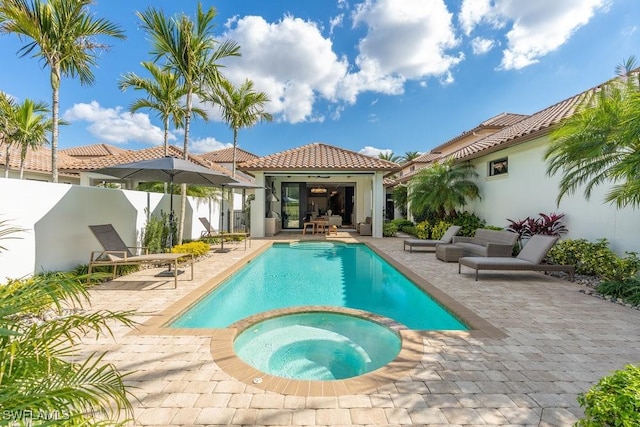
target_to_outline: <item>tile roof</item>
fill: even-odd
[[[323,143],[313,143],[252,160],[239,164],[238,169],[247,171],[258,170],[272,171],[277,170],[291,171],[298,170],[365,170],[370,171],[374,170],[394,172],[401,167],[396,163],[369,156]]]
[[[472,134],[477,133],[482,130],[495,129],[496,131],[506,127],[511,126],[528,117],[528,115],[503,112],[491,118],[484,121],[472,129],[465,131],[462,133],[432,149],[431,152],[441,151],[445,147]]]
[[[52,154],[51,149],[45,147],[41,147],[35,150],[31,149],[27,151],[27,155],[25,159],[25,171],[45,173],[51,173],[51,160]],[[15,145],[11,145],[9,151],[10,158],[9,161],[9,167],[13,170],[19,170],[20,164],[20,148]],[[58,163],[59,169],[64,165],[74,162],[76,159],[62,152],[58,151]],[[6,145],[0,142],[0,164],[3,170],[6,165]]]
[[[75,147],[59,150],[59,152],[74,157],[98,157],[103,156],[116,155],[121,154],[130,150],[123,149],[112,145],[106,144],[94,144],[83,146]]]
[[[226,148],[205,153],[200,155],[200,157],[208,161],[218,163],[232,163],[233,159],[233,147],[228,147],[230,148]],[[236,148],[236,163],[252,160],[260,157],[256,155],[240,148]]]
[[[126,151],[120,154],[116,155],[84,159],[73,159],[74,161],[65,165],[59,169],[69,171],[86,172],[114,165],[164,157],[164,147],[158,146],[146,149],[133,151]],[[188,155],[190,161],[201,166],[206,167],[220,173],[228,175],[230,174],[229,170],[218,165],[204,160],[199,155]],[[170,145],[169,148],[169,155],[174,157],[183,158],[183,152],[180,148]]]
[[[562,120],[572,115],[583,98],[590,91],[586,91],[548,107],[521,120],[512,125],[472,143],[462,148],[451,154],[452,157],[458,160],[469,159],[512,145],[525,142],[549,131],[551,127],[557,124]]]

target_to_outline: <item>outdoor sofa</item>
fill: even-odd
[[[452,244],[458,247],[462,248],[462,256],[506,257],[511,257],[513,254],[513,248],[518,238],[518,234],[508,231],[484,229],[477,229],[473,237],[463,236],[454,236],[452,240]]]

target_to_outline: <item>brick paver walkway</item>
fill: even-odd
[[[583,414],[575,398],[603,376],[629,363],[640,364],[640,311],[582,294],[580,286],[536,273],[518,272],[481,272],[480,280],[475,282],[471,271],[458,275],[457,264],[438,261],[432,253],[405,253],[401,238],[362,238],[419,275],[504,333],[504,337],[483,338],[466,333],[433,332],[425,334],[422,360],[409,375],[369,393],[330,397],[285,395],[264,391],[235,379],[221,369],[212,359],[209,336],[142,335],[123,328],[114,328],[115,338],[87,339],[80,352],[107,351],[106,359],[128,375],[127,381],[138,400],[134,404],[136,426],[208,426],[217,425],[272,426],[395,426],[412,425],[435,426],[570,426]],[[235,248],[229,253],[218,253],[195,264],[195,281],[180,280],[177,291],[169,279],[160,281],[148,270],[101,285],[92,290],[92,309],[137,310],[136,321],[143,323],[157,316],[167,308],[234,263],[241,262],[272,241],[255,239],[250,249]],[[301,238],[281,232],[280,238]]]

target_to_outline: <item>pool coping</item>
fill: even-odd
[[[368,242],[357,242],[365,245],[408,278],[452,314],[461,320],[471,329],[463,331],[438,331],[409,329],[392,320],[371,312],[340,307],[310,306],[288,308],[261,313],[239,321],[226,328],[171,328],[166,326],[185,311],[201,300],[204,296],[276,243],[296,242],[300,239],[274,241],[253,252],[250,257],[239,260],[180,299],[130,332],[128,335],[201,336],[211,338],[210,348],[213,359],[227,374],[248,385],[264,390],[287,395],[304,396],[336,396],[372,392],[383,386],[410,375],[412,371],[421,361],[424,354],[424,340],[429,337],[444,336],[483,338],[504,338],[506,334],[476,314],[444,292],[382,252],[374,245]],[[254,323],[279,315],[296,312],[313,311],[320,308],[325,311],[354,315],[389,325],[400,334],[402,342],[400,352],[395,359],[379,369],[356,377],[340,380],[326,381],[296,380],[269,375],[253,368],[238,357],[233,348],[234,339],[245,327],[246,322]]]

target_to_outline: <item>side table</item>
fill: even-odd
[[[437,258],[445,262],[457,262],[459,258],[463,256],[463,249],[455,245],[449,244],[437,244],[435,252]]]

